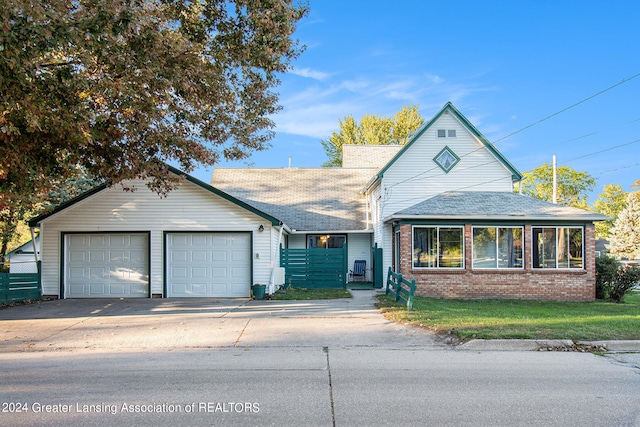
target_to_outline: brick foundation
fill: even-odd
[[[478,299],[488,298],[542,300],[575,301],[595,301],[595,233],[593,225],[584,226],[585,270],[575,270],[532,269],[531,252],[531,225],[525,225],[525,268],[521,270],[472,270],[472,228],[470,224],[465,224],[465,270],[428,270],[412,268],[412,225],[401,225],[401,273],[408,279],[415,278],[417,286],[416,295],[443,298]]]

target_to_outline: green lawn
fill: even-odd
[[[571,303],[509,300],[450,300],[416,297],[414,303],[414,310],[410,313],[390,296],[380,296],[379,307],[389,319],[424,327],[439,333],[455,333],[462,341],[475,338],[490,339],[550,339],[597,340],[640,339],[640,292],[636,292],[625,297],[625,302],[621,304],[606,302]]]
[[[290,288],[283,289],[276,291],[272,298],[275,300],[301,300],[324,299],[351,298],[352,296],[350,292],[346,289],[338,288],[340,289],[310,288]]]

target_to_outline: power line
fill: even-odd
[[[541,123],[566,111],[579,105],[613,89],[616,87],[628,82],[637,77],[640,76],[640,72],[631,77],[623,80],[609,87],[565,108],[548,116],[533,123],[520,129],[505,136],[493,142],[494,144],[510,137],[532,127]]]
[[[567,160],[566,161],[566,162],[570,162],[575,160],[580,159],[594,155],[613,150],[622,147],[630,145],[636,143],[640,142],[640,139],[638,139],[633,141],[615,146],[602,150],[584,155]]]
[[[599,177],[605,174],[618,171],[621,170],[631,168],[636,166],[640,166],[640,163],[636,163],[636,164],[625,166],[620,167],[603,171],[595,174],[594,176],[597,177]]]

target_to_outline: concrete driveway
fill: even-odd
[[[116,300],[94,299],[57,300],[0,310],[0,351],[38,351],[88,349],[164,349],[197,348],[339,346],[416,347],[445,348],[444,344],[438,342],[433,333],[387,321],[375,307],[375,290],[356,291],[352,299],[301,301],[282,301],[235,299],[126,299]]]

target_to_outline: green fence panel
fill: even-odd
[[[347,276],[347,248],[346,244],[341,248],[331,248],[327,249],[323,248],[299,249],[280,248],[280,265],[285,268],[285,285],[300,288],[346,288]]]
[[[384,280],[383,259],[383,249],[378,247],[376,243],[372,249],[373,278],[374,287],[379,289],[383,287]]]
[[[36,300],[41,298],[40,273],[0,273],[0,303],[17,302],[28,300]]]

